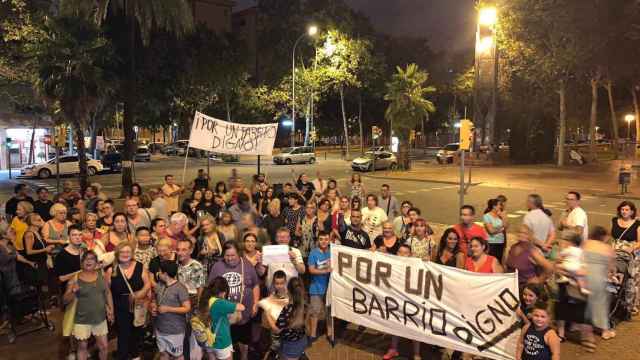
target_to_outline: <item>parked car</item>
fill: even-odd
[[[296,147],[286,148],[282,149],[281,153],[272,157],[275,164],[283,164],[302,163],[306,163],[313,164],[316,160],[316,156],[313,147],[309,146],[304,147]]]
[[[103,154],[101,161],[104,169],[108,169],[113,172],[121,171],[122,167],[122,154],[117,151],[113,151]]]
[[[378,152],[367,152],[361,157],[356,158],[352,162],[352,169],[358,171],[371,171],[375,168],[376,170],[380,170],[389,169],[394,170],[397,166],[397,160],[396,156],[392,153],[387,151],[382,151]]]
[[[148,145],[149,151],[152,153],[164,153],[164,147],[167,146],[163,143],[159,142],[153,142]]]
[[[451,143],[446,145],[441,149],[440,149],[436,155],[436,159],[439,164],[449,164],[453,163],[455,155],[459,150],[459,143]]]
[[[135,157],[135,161],[143,161],[147,162],[151,161],[151,153],[148,147],[144,146],[139,146],[136,150]]]
[[[171,155],[184,156],[189,142],[188,140],[179,140],[169,145],[164,148],[164,153],[167,155]]]
[[[46,162],[33,165],[28,165],[22,168],[21,169],[21,175],[28,177],[37,177],[44,179],[56,174],[56,159],[54,158]],[[61,175],[72,174],[78,174],[80,170],[78,156],[75,155],[60,156],[59,167]],[[87,158],[87,172],[89,176],[93,176],[102,171],[103,171],[103,166],[101,162],[88,157]]]

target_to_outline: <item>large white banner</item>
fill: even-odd
[[[190,147],[217,153],[228,154],[261,155],[271,155],[272,153],[277,131],[278,123],[254,125],[231,123],[196,112],[192,126],[189,142]]]
[[[417,258],[408,258],[363,250],[358,250],[338,245],[331,245],[332,271],[331,275],[330,300],[332,307],[332,316],[379,331],[426,343],[494,359],[505,360],[515,359],[516,346],[520,331],[520,323],[515,311],[519,307],[517,274],[479,274],[423,261]]]

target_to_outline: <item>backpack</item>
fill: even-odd
[[[211,331],[210,325],[205,322],[201,320],[198,316],[193,316],[190,321],[192,329],[193,334],[199,346],[204,347],[213,348],[216,341],[216,336],[219,329],[221,323],[222,317],[217,321],[214,331]],[[216,298],[211,298],[209,301],[209,312],[213,305],[217,300]]]

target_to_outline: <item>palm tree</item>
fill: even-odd
[[[193,30],[191,0],[98,0],[94,2],[83,0],[61,0],[61,10],[81,15],[92,16],[98,24],[102,24],[109,16],[125,18],[127,26],[127,52],[121,57],[127,61],[127,71],[122,74],[122,87],[121,92],[124,99],[124,114],[123,118],[124,140],[124,148],[122,174],[122,196],[133,183],[132,176],[132,165],[135,147],[134,141],[135,137],[134,129],[136,112],[135,108],[137,88],[135,56],[136,50],[136,43],[140,38],[145,46],[149,44],[151,34],[157,30],[163,30],[181,36]]]
[[[391,80],[387,84],[387,93],[383,98],[390,102],[386,110],[385,115],[386,119],[391,123],[391,128],[400,137],[400,166],[405,169],[410,169],[407,147],[409,140],[409,135],[410,131],[415,129],[428,114],[436,111],[435,105],[431,101],[426,99],[427,95],[435,92],[436,88],[432,86],[425,86],[429,76],[427,72],[420,70],[417,65],[412,63],[406,66],[406,70],[397,66],[397,72],[393,75]]]
[[[91,113],[95,112],[99,99],[108,96],[114,82],[109,76],[107,63],[113,56],[110,42],[103,37],[96,25],[91,22],[73,17],[48,18],[44,39],[33,47],[33,59],[37,67],[37,75],[35,85],[37,92],[49,106],[60,114],[64,120],[72,124],[76,140],[80,171],[80,185],[83,192],[88,185],[88,172],[86,158],[84,136]]]

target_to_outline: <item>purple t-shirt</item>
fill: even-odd
[[[244,264],[244,270],[240,261],[234,266],[229,265],[224,261],[219,261],[215,263],[208,277],[208,286],[210,286],[216,277],[221,276],[226,279],[229,285],[229,289],[228,300],[236,303],[240,303],[241,294],[241,290],[244,286],[244,295],[242,298],[242,303],[245,307],[245,311],[243,311],[241,324],[248,322],[251,316],[251,312],[254,301],[253,296],[253,288],[260,283],[254,267],[243,258],[241,260]]]

